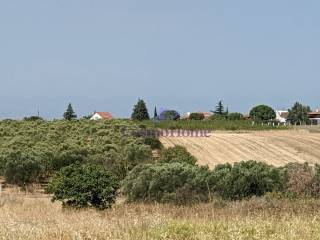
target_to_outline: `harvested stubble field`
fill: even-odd
[[[272,131],[234,132],[213,132],[210,137],[162,137],[161,142],[167,147],[175,145],[181,145],[186,147],[192,154],[198,158],[199,164],[206,165],[213,167],[218,164],[225,163],[231,163],[250,160],[262,161],[277,166],[281,166],[291,162],[297,162],[302,163],[307,162],[311,164],[320,163],[320,133],[306,130],[283,130],[281,131]]]
[[[320,239],[320,215],[319,210],[320,204],[319,200],[301,200],[297,202],[291,202],[287,200],[280,200],[252,199],[248,201],[226,203],[217,201],[213,203],[182,207],[167,205],[124,204],[116,205],[113,209],[100,212],[92,210],[72,210],[62,209],[60,205],[51,203],[48,199],[37,199],[26,197],[17,197],[9,196],[0,198],[0,239],[7,240],[29,240],[39,239],[48,240],[59,239],[63,240],[80,239],[115,240],[120,239],[133,240],[137,239],[142,240],[153,239],[157,240],[164,239],[180,240],[245,239],[286,239],[291,240]]]

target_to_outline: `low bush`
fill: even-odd
[[[99,209],[109,208],[114,203],[119,185],[118,180],[110,173],[100,166],[96,165],[84,165],[74,164],[63,168],[55,174],[46,191],[53,194],[52,201],[62,201],[63,206],[76,207],[76,208],[87,207],[93,207]]]
[[[219,165],[214,169],[210,180],[213,184],[213,191],[225,199],[235,200],[239,200],[250,197],[255,196],[261,196],[268,192],[279,191],[283,190],[285,179],[285,175],[283,171],[279,168],[268,165],[264,163],[253,161],[244,162],[236,163],[233,166],[229,164]]]
[[[230,113],[227,115],[227,119],[230,120],[240,120],[244,117],[243,116],[241,113],[233,112],[235,113]]]
[[[198,202],[211,200],[212,195],[218,196],[225,200],[240,200],[256,196],[262,196],[267,193],[283,192],[286,181],[286,171],[282,168],[277,168],[260,162],[252,161],[236,163],[234,165],[228,164],[218,165],[215,169],[211,171],[206,167],[201,167],[183,162],[176,162],[172,162],[164,163],[139,165],[132,170],[124,180],[123,190],[129,201],[164,202],[172,202],[182,204]]]
[[[319,166],[314,166],[316,167],[311,166],[306,163],[302,164],[296,163],[291,163],[285,166],[286,175],[285,194],[289,197],[320,197],[320,171]]]
[[[204,120],[205,118],[204,114],[202,113],[191,113],[188,119],[191,120]]]
[[[43,169],[39,160],[31,156],[24,154],[20,152],[14,152],[7,157],[4,169],[4,175],[7,182],[11,184],[15,184],[23,187],[29,184],[39,182],[44,174]]]
[[[145,138],[144,139],[144,144],[145,144],[151,147],[152,150],[158,149],[158,150],[162,148],[163,146],[161,142],[158,138],[154,137],[147,137]]]
[[[140,144],[132,143],[133,144],[128,144],[124,146],[115,146],[106,153],[102,155],[93,157],[89,157],[88,162],[100,165],[102,165],[116,175],[118,179],[123,180],[127,173],[131,170],[136,166],[140,164],[151,163],[153,162],[152,152],[150,147],[144,144]]]
[[[176,163],[150,164],[139,165],[132,170],[125,179],[123,183],[123,192],[127,197],[128,201],[137,201],[154,202],[183,204],[207,201],[210,199],[210,192],[207,180],[210,175],[210,170],[206,167],[200,167],[184,163]]]
[[[180,119],[180,115],[177,111],[173,110],[166,110],[162,112],[161,112],[159,116],[158,115],[158,120],[176,120]]]
[[[32,116],[28,117],[24,117],[24,119],[22,120],[27,121],[35,121],[40,120],[44,121],[44,119],[39,116]]]
[[[160,162],[168,163],[175,162],[187,163],[195,166],[197,159],[189,153],[185,147],[176,145],[177,146],[167,148],[162,150],[160,154]]]
[[[227,116],[223,114],[222,115],[216,114],[212,114],[214,115],[210,116],[208,120],[213,121],[225,121],[227,118]]]
[[[84,162],[87,158],[88,154],[88,150],[87,149],[83,147],[79,147],[75,145],[73,145],[67,146],[69,145],[65,146],[64,147],[63,151],[57,153],[53,158],[51,164],[53,166],[51,166],[54,171],[57,171],[66,166],[73,164],[77,162]]]

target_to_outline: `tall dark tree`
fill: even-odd
[[[153,119],[157,119],[158,115],[156,106],[154,109],[154,114]]]
[[[287,111],[289,111],[288,120],[292,124],[299,125],[311,123],[308,117],[308,113],[312,111],[311,110],[309,106],[305,106],[298,102],[296,102],[292,108]]]
[[[70,102],[69,104],[66,111],[63,116],[66,120],[70,120],[78,118],[77,117],[77,116],[74,111],[72,106]]]
[[[220,100],[215,108],[215,109],[214,111],[210,111],[213,113],[217,115],[223,115],[225,114],[224,110],[224,106],[221,100]]]
[[[145,103],[144,100],[140,99],[139,99],[137,103],[134,107],[133,112],[131,116],[132,119],[135,120],[141,121],[145,120],[149,120],[150,119],[148,111]]]

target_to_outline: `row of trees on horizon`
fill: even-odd
[[[140,121],[149,120],[179,120],[181,116],[178,111],[172,109],[164,110],[159,113],[156,106],[153,112],[153,117],[151,117],[148,110],[145,102],[143,99],[139,99],[137,103],[134,105],[131,117],[132,120]],[[310,124],[310,121],[308,117],[308,113],[311,112],[311,108],[298,102],[297,102],[288,110],[289,113],[288,117],[288,121],[292,124],[296,124],[300,125],[305,124]],[[270,122],[274,122],[276,118],[275,110],[271,107],[266,105],[259,105],[252,108],[249,115],[251,120],[253,121],[266,123]],[[244,118],[243,114],[238,112],[229,112],[228,108],[226,108],[221,100],[220,100],[215,107],[214,110],[210,110],[212,116],[208,119],[215,120],[240,120]],[[63,115],[63,119],[70,120],[77,119],[77,115],[74,110],[71,103],[69,103],[67,108]],[[204,113],[194,112],[189,115],[188,120],[204,120],[205,118]],[[43,119],[39,116],[32,116],[24,118],[24,120],[32,120]],[[85,119],[90,119],[93,114],[81,117]]]

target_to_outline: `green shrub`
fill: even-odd
[[[140,131],[138,126],[135,122],[126,120],[98,121],[92,121],[83,119],[78,121],[67,121],[63,120],[45,121],[16,121],[12,120],[0,121],[0,175],[4,175],[6,166],[9,161],[14,161],[15,157],[9,156],[19,151],[30,159],[35,159],[41,166],[45,180],[49,177],[56,171],[77,161],[85,163],[91,163],[104,165],[108,169],[122,178],[126,175],[127,171],[131,170],[136,164],[145,163],[153,156],[149,146],[145,145],[143,136],[136,136],[132,133]]]
[[[128,172],[136,166],[140,164],[149,163],[153,162],[152,152],[150,146],[145,145],[141,144],[132,143],[124,146],[115,146],[108,151],[107,153],[95,156],[89,156],[88,162],[94,163],[99,165],[103,165],[107,169],[109,169],[113,173],[121,180],[126,176]]]
[[[84,148],[79,148],[78,146],[68,145],[60,152],[56,154],[52,160],[51,165],[52,163],[52,168],[54,171],[58,171],[59,170],[63,167],[73,164],[77,162],[84,162],[87,158],[88,154],[88,150]]]
[[[148,145],[150,146],[152,150],[157,149],[161,149],[163,146],[161,142],[158,138],[154,137],[148,137],[144,138],[144,144]]]
[[[63,205],[77,208],[86,207],[93,207],[99,209],[109,208],[114,203],[119,185],[118,180],[110,173],[100,166],[96,165],[84,165],[74,164],[63,168],[55,174],[47,189],[48,192],[53,194],[52,201],[62,201]]]
[[[210,192],[208,186],[207,180],[210,174],[210,170],[206,167],[200,167],[184,163],[176,163],[150,164],[139,165],[132,170],[125,179],[123,183],[123,192],[129,201],[139,201],[154,202],[183,204],[207,201],[210,199]]]
[[[227,115],[227,119],[230,120],[240,120],[244,117],[243,116],[241,113],[233,112],[235,113],[230,113]]]
[[[205,118],[204,114],[202,113],[191,113],[188,119],[191,120],[204,120]]]
[[[8,183],[12,184],[16,184],[20,186],[25,186],[31,183],[38,182],[40,181],[43,174],[43,168],[41,165],[40,161],[32,157],[27,155],[20,152],[14,152],[7,157],[6,162],[4,169],[4,175]]]
[[[164,121],[165,120],[176,120],[180,119],[180,114],[175,110],[164,110],[163,113],[162,111],[158,117],[158,120]]]
[[[43,121],[44,119],[42,117],[38,116],[31,116],[29,117],[24,117],[24,119],[22,120],[27,121],[35,121],[39,120]]]
[[[197,161],[197,159],[188,152],[186,148],[182,146],[176,145],[177,146],[167,148],[162,150],[160,154],[160,162],[170,163],[171,162],[176,162],[187,163],[193,165],[195,165]]]
[[[240,200],[244,198],[255,196],[261,196],[268,192],[277,191],[282,190],[284,185],[285,179],[285,174],[278,168],[268,165],[264,163],[253,161],[244,162],[236,163],[232,167],[230,164],[220,165],[217,166],[212,173],[210,181],[212,182],[213,190],[215,192],[223,198],[233,200]]]
[[[223,121],[227,119],[227,116],[225,115],[212,114],[214,115],[210,116],[208,120],[215,121]]]

